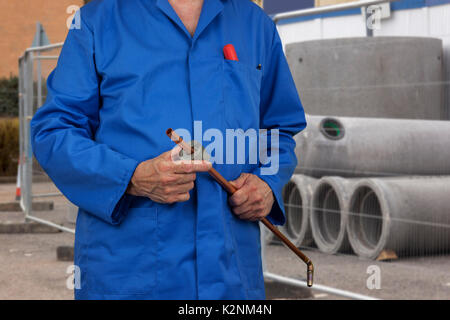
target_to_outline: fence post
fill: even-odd
[[[22,176],[23,182],[22,184],[23,188],[22,203],[24,208],[26,218],[31,214],[32,190],[32,162],[33,160],[31,146],[30,123],[33,114],[34,98],[33,64],[33,52],[26,52],[24,58],[25,62],[24,83],[25,94],[24,97],[24,105],[21,124],[23,126],[22,130],[23,138],[22,140],[24,157]]]
[[[23,146],[23,128],[22,121],[23,117],[24,97],[24,56],[19,58],[19,77],[18,82],[19,116],[19,148],[18,171],[18,183],[22,186],[22,178],[23,174],[22,170],[23,166],[22,165],[24,157]],[[21,198],[19,198],[20,202],[22,206]]]

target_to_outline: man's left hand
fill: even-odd
[[[273,193],[269,185],[257,176],[249,173],[243,173],[239,178],[231,182],[238,190],[228,199],[233,211],[240,219],[252,221],[258,221],[266,217],[270,212],[274,203],[274,198]]]

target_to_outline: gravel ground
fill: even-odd
[[[383,262],[363,260],[353,255],[327,255],[311,249],[304,252],[313,260],[315,267],[315,283],[383,299],[450,299],[450,256],[402,258],[391,262]],[[67,268],[73,263],[56,261],[56,247],[63,245],[73,245],[73,235],[61,232],[49,234],[0,234],[0,299],[73,299],[73,291],[66,288]],[[305,265],[284,246],[274,244],[267,246],[267,271],[296,279],[304,279],[306,270]],[[268,298],[279,299],[341,299],[343,298],[315,290],[294,288],[270,282],[266,285]],[[49,219],[57,223],[63,223],[67,226],[74,227],[66,222],[67,210],[67,201],[63,197],[45,198],[45,201],[54,201],[55,210],[47,212],[35,212],[38,217]],[[381,289],[369,290],[366,285],[368,277],[367,268],[374,265],[380,268]],[[15,184],[0,185],[0,202],[14,201]],[[23,213],[0,212],[0,223],[7,221],[23,221]],[[34,192],[56,192],[54,186],[44,183],[34,184]]]

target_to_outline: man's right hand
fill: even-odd
[[[194,182],[196,178],[196,172],[207,172],[212,166],[211,162],[201,161],[172,161],[172,155],[179,147],[166,152],[155,158],[143,162],[138,165],[127,189],[127,193],[136,196],[147,197],[156,202],[169,204],[171,203],[188,201],[190,197],[189,191],[194,188]]]

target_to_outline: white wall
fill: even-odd
[[[450,4],[407,10],[392,11],[390,18],[381,20],[381,29],[373,31],[375,36],[416,36],[437,37],[445,40],[448,46],[450,39]],[[279,24],[278,28],[281,38],[285,44],[302,41],[310,40],[336,38],[365,36],[365,22],[362,15],[350,15],[348,16],[321,18],[300,22],[285,24]]]
[[[365,36],[366,31],[362,16],[358,15],[326,18],[322,19],[322,18],[300,22],[285,24],[280,24],[278,28],[281,38],[285,44],[310,40],[352,37],[358,37]]]

